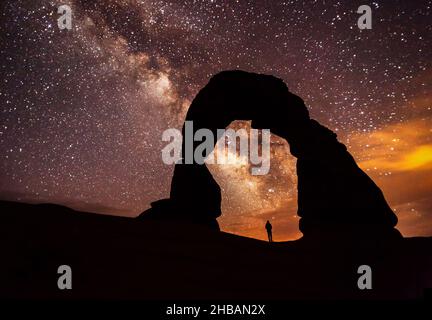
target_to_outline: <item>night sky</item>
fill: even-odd
[[[234,1],[66,0],[62,1],[2,0],[0,6],[0,195],[2,199],[63,204],[80,210],[134,216],[149,207],[151,202],[168,196],[173,167],[162,162],[161,151],[166,144],[161,138],[165,128],[180,128],[190,102],[213,74],[226,69],[238,69],[274,75],[283,79],[291,91],[304,99],[313,117],[337,133],[361,166],[383,190],[387,199],[399,218],[398,227],[405,236],[432,235],[432,0],[354,1]],[[295,159],[289,155],[287,143],[273,136],[270,175],[251,177],[247,163],[211,167],[211,171],[223,190],[223,216],[219,219],[223,230],[257,238],[265,238],[264,222],[268,219],[272,221],[275,241],[299,237],[295,192]],[[372,30],[359,30],[357,8],[364,3],[372,7]],[[72,7],[72,30],[59,30],[57,9],[63,3]],[[237,123],[233,127],[248,126],[248,123]]]

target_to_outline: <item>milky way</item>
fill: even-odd
[[[432,185],[431,96],[432,58],[431,23],[432,1],[371,1],[373,24],[372,30],[359,30],[357,9],[364,1],[147,1],[131,0],[7,1],[1,3],[0,37],[1,41],[0,126],[0,193],[4,199],[67,204],[80,210],[127,215],[135,215],[149,207],[150,202],[168,196],[173,167],[165,165],[161,160],[162,133],[166,128],[180,127],[191,100],[213,74],[225,69],[238,69],[275,75],[286,82],[290,90],[305,99],[312,116],[336,132],[359,162],[382,188],[400,218],[402,231],[408,234],[432,234],[431,200],[429,195]],[[273,136],[271,170],[268,176],[252,177],[245,165],[210,168],[223,190],[223,215],[221,222],[225,230],[262,238],[262,224],[268,217],[274,221],[276,238],[286,239],[298,236],[295,208],[295,163],[283,141]],[[66,3],[72,7],[73,30],[59,30],[57,7]],[[407,184],[421,179],[413,188],[417,192],[411,194]]]

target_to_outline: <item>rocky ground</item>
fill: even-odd
[[[405,238],[395,243],[378,246],[359,242],[324,240],[306,241],[302,239],[290,242],[269,243],[213,230],[198,225],[169,221],[158,221],[116,217],[77,212],[65,207],[53,205],[33,205],[8,202],[1,202],[0,242],[2,255],[0,271],[1,279],[0,296],[4,298],[49,298],[70,299],[85,298],[144,299],[279,299],[409,299],[422,298],[425,288],[432,288],[432,238]],[[59,290],[57,286],[58,275],[57,270],[60,265],[69,265],[72,269],[72,290]],[[360,265],[370,265],[372,272],[372,290],[360,290],[356,284],[360,276],[357,272]]]

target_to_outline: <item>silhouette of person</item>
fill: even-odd
[[[272,227],[271,223],[267,220],[265,227],[266,228],[269,241],[269,242],[273,242],[272,237]]]

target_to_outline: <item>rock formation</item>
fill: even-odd
[[[202,128],[210,129],[216,137],[218,128],[226,128],[233,120],[252,120],[252,127],[267,129],[287,140],[292,154],[297,158],[298,192],[298,214],[300,218],[300,229],[305,236],[338,234],[371,235],[371,233],[385,235],[399,233],[394,228],[397,222],[397,218],[387,203],[380,189],[357,165],[345,146],[338,141],[335,133],[311,119],[303,100],[290,92],[282,80],[272,76],[249,73],[241,71],[224,71],[214,76],[210,81],[197,95],[190,106],[185,121],[193,121],[194,132]],[[194,164],[176,164],[172,181],[170,198],[154,204],[151,210],[153,216],[172,216],[169,212],[171,207],[177,208],[175,218],[186,219],[217,226],[216,218],[221,214],[220,205],[221,200],[220,189],[205,165]]]

